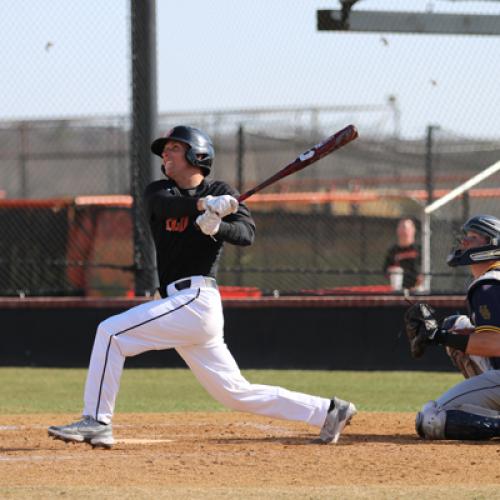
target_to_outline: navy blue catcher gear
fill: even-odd
[[[447,261],[448,265],[453,267],[458,266],[468,265],[480,262],[489,261],[500,260],[500,220],[494,216],[488,215],[478,215],[471,218],[463,225],[462,229],[464,233],[472,231],[487,237],[489,241],[488,244],[481,247],[466,249],[456,249],[448,256]]]
[[[193,165],[201,168],[205,176],[209,174],[214,160],[214,148],[211,140],[207,134],[200,130],[194,127],[181,125],[173,128],[163,137],[156,139],[151,145],[151,151],[155,154],[161,157],[166,143],[169,140],[179,141],[188,145],[186,152],[186,158],[189,163]]]
[[[424,439],[480,440],[485,440],[500,437],[500,417],[496,411],[483,408],[475,407],[472,405],[462,405],[461,409],[449,409],[439,408],[434,400],[425,404],[421,411],[417,413],[415,424],[416,431],[419,436]]]
[[[459,410],[446,410],[446,420],[444,432],[444,436],[448,439],[467,440],[488,440],[496,437],[500,437],[500,417],[496,416],[483,416]]]

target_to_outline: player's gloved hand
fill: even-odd
[[[215,213],[207,209],[204,213],[196,218],[196,223],[204,234],[211,236],[215,235],[219,230],[221,222],[221,217]]]
[[[201,199],[201,206],[204,211],[208,210],[214,213],[223,218],[232,213],[236,213],[238,209],[239,203],[237,199],[230,195],[223,195],[219,196],[208,196]]]
[[[429,305],[424,303],[415,303],[406,312],[404,317],[405,325],[405,331],[410,344],[410,350],[412,357],[419,358],[423,355],[428,345],[439,343],[442,330],[439,328],[438,323],[434,316],[435,312],[433,308]]]
[[[463,333],[465,334],[470,333],[474,330],[474,326],[468,316],[464,315],[456,314],[447,317],[443,320],[441,324],[441,328],[447,330],[451,332]]]

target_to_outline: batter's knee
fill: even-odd
[[[245,399],[243,392],[234,388],[226,387],[214,394],[215,398],[222,404],[228,408],[237,411],[246,411],[248,405]]]
[[[223,381],[219,384],[210,386],[208,389],[212,396],[220,403],[230,409],[238,411],[247,411],[256,403],[257,399],[251,389],[251,385],[246,380],[237,378],[238,379],[232,379],[231,383],[227,383],[227,381]]]
[[[435,401],[430,401],[422,407],[421,411],[417,413],[415,424],[417,434],[422,438],[427,439],[445,439],[446,410],[439,407]]]
[[[106,341],[112,336],[116,333],[116,327],[114,324],[113,318],[111,317],[101,322],[98,326],[96,332],[96,339],[99,338]]]
[[[246,409],[246,405],[242,403],[239,399],[235,397],[230,393],[227,393],[217,398],[219,402],[229,409],[236,411],[245,411]]]
[[[115,331],[113,328],[112,322],[108,319],[107,319],[98,324],[95,336],[94,344],[105,345],[109,343],[110,338],[114,335]]]
[[[108,335],[110,334],[110,330],[106,323],[107,321],[108,320],[104,320],[98,325],[96,333],[98,335]]]

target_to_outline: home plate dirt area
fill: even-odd
[[[407,498],[500,498],[500,440],[481,442],[423,441],[414,434],[414,413],[359,413],[345,430],[337,445],[321,445],[317,440],[319,430],[308,425],[233,412],[194,413],[117,414],[114,421],[114,436],[118,443],[110,450],[94,449],[86,444],[68,444],[48,437],[46,428],[50,425],[65,424],[77,419],[79,415],[3,415],[0,420],[0,497],[5,498],[46,498],[65,495],[69,498],[281,498],[393,498],[398,495]]]

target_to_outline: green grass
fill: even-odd
[[[361,411],[416,411],[427,401],[434,398],[462,379],[459,374],[428,372],[377,372],[270,370],[243,370],[243,374],[252,383],[283,386],[288,389],[328,397],[335,395],[354,401]],[[82,369],[12,368],[0,368],[0,384],[2,388],[1,414],[45,413],[79,413],[81,409],[86,370]],[[116,412],[224,411],[223,407],[211,398],[187,369],[125,369],[117,402]]]

